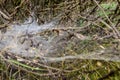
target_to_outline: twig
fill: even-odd
[[[98,6],[104,14],[107,19],[111,25],[111,27],[114,32],[115,34],[116,32],[117,38],[120,38],[120,34],[118,30],[117,30],[115,26],[111,21],[104,10],[98,3],[96,0],[93,0]]]
[[[120,62],[119,56],[116,56],[114,52],[114,55],[112,51],[114,50],[109,49],[111,50],[107,49],[109,50],[103,49],[105,50],[101,50],[97,52],[93,52],[88,54],[82,53],[80,55],[72,56],[56,57],[41,57],[47,60],[45,61],[52,62],[58,62],[67,60],[71,60],[72,58],[72,60],[75,59],[81,59],[86,60],[84,59],[98,60],[111,61],[113,61]],[[111,53],[113,55],[111,59]],[[106,56],[107,55],[109,56]]]
[[[12,19],[0,10],[0,13],[3,17],[4,18],[8,20]]]

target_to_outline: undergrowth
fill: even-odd
[[[79,28],[83,28],[80,30],[72,30],[70,31],[75,31],[75,33],[81,33],[82,35],[90,37],[88,40],[84,40],[76,43],[72,43],[67,46],[67,49],[65,53],[73,55],[84,53],[86,54],[90,52],[98,51],[101,49],[111,48],[111,46],[113,50],[119,51],[120,47],[119,42],[120,35],[116,33],[118,32],[116,31],[120,31],[119,26],[120,17],[119,14],[120,13],[119,6],[120,6],[119,1],[111,0],[109,3],[109,0],[102,2],[104,0],[99,0],[98,2],[99,4],[96,3],[96,0],[90,0],[86,1],[80,0],[72,0],[68,1],[62,0],[31,0],[0,0],[0,9],[4,14],[3,13],[1,17],[0,15],[0,20],[1,26],[7,26],[9,25],[5,23],[12,23],[16,22],[21,23],[30,16],[33,11],[34,15],[39,24],[43,24],[50,21],[55,19],[59,19],[59,24],[64,24],[62,25],[68,26],[70,23],[73,24]],[[85,59],[87,60],[81,59],[63,60],[59,62],[48,62],[43,59],[43,60],[36,57],[35,59],[30,59],[10,54],[11,53],[2,53],[2,51],[0,51],[0,79],[3,80],[120,80],[120,64],[119,62],[111,61],[97,60]],[[90,25],[84,28],[88,23],[92,23]],[[111,24],[113,23],[115,24],[115,28],[110,26],[114,26]],[[61,55],[64,56],[66,55]]]

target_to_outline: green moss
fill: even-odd
[[[101,4],[101,6],[104,10],[107,15],[113,14],[113,11],[111,10],[115,10],[117,6],[117,3],[115,2],[111,2],[113,3],[107,3]],[[97,16],[105,17],[104,12],[103,14],[102,10],[99,9],[97,13],[99,15]]]

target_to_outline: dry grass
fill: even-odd
[[[86,54],[89,53],[98,51],[106,49],[111,49],[111,53],[115,54],[119,56],[120,50],[119,40],[120,38],[120,33],[119,35],[120,30],[119,26],[120,18],[119,14],[120,12],[119,7],[120,5],[119,0],[113,1],[110,2],[114,4],[111,6],[107,3],[102,0],[98,1],[94,0],[86,0],[88,1],[80,0],[71,0],[67,1],[63,0],[31,0],[0,0],[0,24],[1,22],[0,28],[2,29],[10,24],[15,22],[19,23],[24,22],[24,20],[28,18],[31,14],[31,12],[35,12],[36,21],[37,19],[39,24],[43,24],[52,20],[57,19],[59,20],[59,24],[63,24],[68,27],[68,23],[74,24],[74,25],[78,27],[74,29],[70,28],[65,29],[65,31],[73,31],[75,35],[79,38],[80,37],[76,34],[82,34],[82,35],[90,37],[90,39],[86,40],[81,40],[83,41],[76,43],[79,45],[73,46],[69,45],[67,49],[68,49],[66,53],[69,53],[73,55],[84,53]],[[67,80],[119,80],[120,78],[120,64],[118,59],[118,62],[112,61],[105,61],[105,59],[100,60],[98,59],[93,60],[89,59],[82,59],[78,58],[70,59],[63,59],[59,61],[49,62],[46,61],[42,58],[37,58],[31,59],[18,56],[7,53],[1,51],[0,56],[0,76],[1,80],[24,80],[22,79],[29,80],[49,80],[47,79],[54,80],[52,79],[58,80],[62,80],[66,79]],[[86,24],[90,24],[86,27],[82,27],[86,26]],[[64,30],[62,29],[58,29],[58,31],[60,30]],[[62,57],[64,57],[63,54]]]

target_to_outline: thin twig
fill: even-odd
[[[104,14],[107,19],[111,25],[111,27],[114,32],[115,33],[116,33],[117,38],[120,38],[120,34],[118,30],[117,30],[115,26],[109,18],[104,10],[98,3],[96,0],[93,0],[98,6]]]

